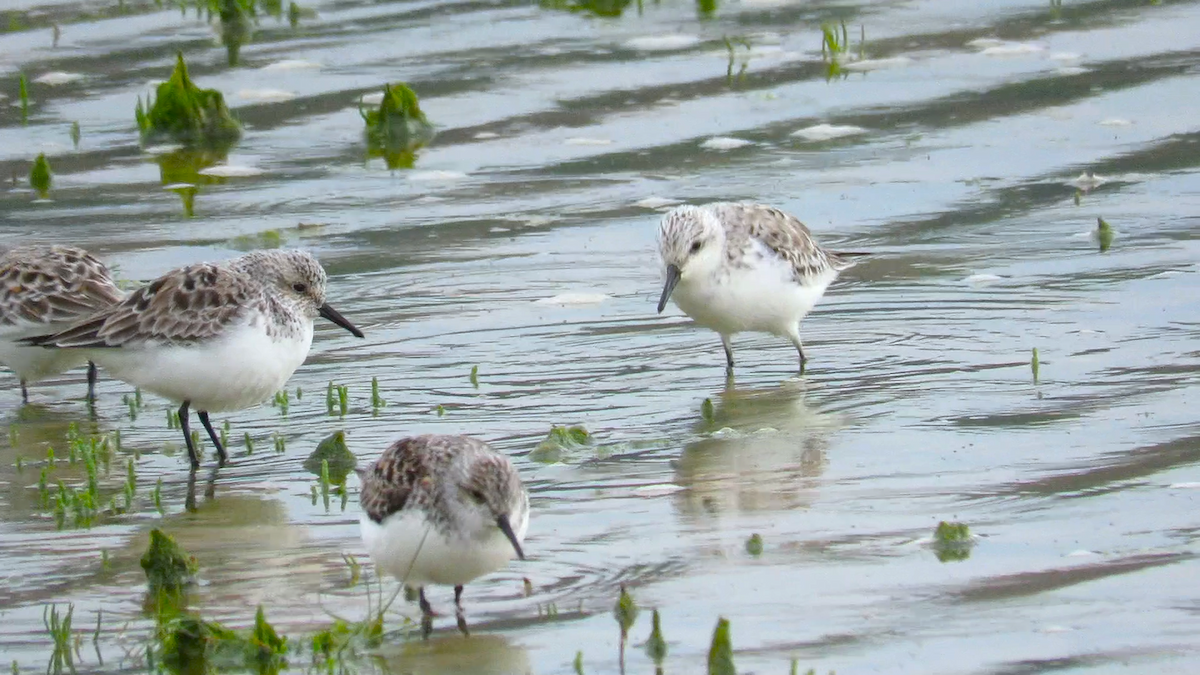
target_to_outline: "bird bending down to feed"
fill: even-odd
[[[281,389],[310,352],[314,317],[322,316],[360,338],[364,334],[326,302],[326,273],[313,255],[299,250],[256,251],[221,263],[199,263],[173,270],[134,292],[119,303],[90,316],[59,332],[25,339],[24,343],[86,355],[119,379],[179,403],[179,419],[193,469],[200,461],[189,430],[188,411],[193,408],[215,446],[222,466],[227,460],[226,451],[210,422],[208,413],[239,410],[261,403]]]
[[[392,575],[405,586],[418,589],[421,610],[426,618],[435,614],[424,593],[424,585],[435,584],[454,586],[459,627],[465,629],[461,600],[464,584],[502,567],[514,557],[525,560],[522,544],[528,525],[530,499],[512,462],[485,443],[466,436],[426,435],[402,439],[390,445],[370,468],[357,470],[361,482],[360,503],[364,512],[360,519],[361,533],[369,555],[380,572]]]
[[[742,331],[764,332],[788,338],[798,351],[801,375],[806,362],[798,326],[839,273],[856,263],[853,259],[866,253],[833,252],[819,246],[806,226],[794,217],[769,206],[751,203],[718,202],[700,206],[682,205],[666,213],[659,224],[658,246],[666,281],[657,307],[660,314],[669,299],[697,323],[720,334],[730,372],[734,366],[730,337]]]
[[[28,402],[27,384],[65,371],[87,362],[88,402],[95,399],[96,366],[82,353],[61,350],[51,351],[19,343],[21,339],[59,329],[120,301],[125,294],[114,284],[110,271],[102,262],[84,250],[76,247],[55,245],[51,246],[24,246],[9,250],[0,257],[0,364],[12,369],[19,377],[23,402]]]

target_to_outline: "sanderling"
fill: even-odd
[[[83,354],[65,351],[53,351],[17,344],[18,340],[67,326],[84,317],[120,301],[125,295],[114,283],[107,267],[89,253],[76,247],[57,246],[25,246],[9,250],[0,257],[0,363],[14,371],[20,380],[23,403],[28,401],[27,383],[40,380],[88,362],[88,401],[94,400],[96,368]]]
[[[730,337],[741,331],[765,332],[789,338],[798,350],[802,375],[806,360],[799,333],[799,324],[840,272],[854,264],[853,258],[864,254],[827,251],[817,244],[806,226],[794,217],[772,207],[751,203],[718,202],[700,206],[679,206],[664,215],[659,228],[659,253],[665,269],[665,284],[657,307],[660,314],[670,298],[678,307],[700,325],[715,330],[721,336],[729,371],[734,367]]]
[[[514,555],[524,560],[521,544],[528,526],[529,497],[511,460],[480,441],[464,436],[426,435],[402,439],[392,444],[370,468],[357,470],[361,481],[360,502],[364,512],[360,519],[362,537],[370,556],[379,570],[397,578],[404,586],[418,589],[421,610],[426,618],[434,614],[423,592],[426,584],[453,585],[460,628],[465,629],[461,601],[463,585],[480,576],[503,567]]]
[[[176,269],[136,291],[119,303],[56,333],[25,339],[26,344],[81,351],[117,378],[179,403],[179,418],[193,468],[200,464],[187,423],[189,407],[193,407],[218,452],[221,465],[227,461],[226,451],[209,420],[209,413],[250,408],[277,393],[307,357],[313,336],[313,319],[320,315],[361,338],[363,333],[325,302],[326,273],[309,253],[295,250],[255,251],[223,263],[200,263]]]

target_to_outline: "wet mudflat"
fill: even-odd
[[[319,324],[312,355],[290,382],[288,403],[213,417],[230,425],[232,463],[213,475],[211,459],[189,487],[186,452],[167,420],[169,403],[102,376],[94,414],[83,404],[84,370],[33,386],[27,407],[10,372],[0,373],[0,630],[0,652],[22,672],[43,672],[54,648],[42,613],[73,604],[81,671],[140,672],[154,620],[143,608],[146,580],[139,563],[151,528],[163,528],[200,563],[190,603],[206,617],[243,629],[258,606],[297,645],[338,616],[365,616],[371,569],[359,540],[354,480],[326,506],[303,462],[319,441],[340,428],[362,462],[403,434],[473,433],[514,458],[534,497],[526,560],[467,586],[468,639],[444,616],[427,642],[413,634],[416,604],[396,603],[382,646],[340,664],[362,672],[555,673],[618,671],[619,632],[611,611],[623,584],[642,607],[624,660],[628,672],[649,672],[650,608],[659,608],[668,649],[664,672],[702,672],[718,616],[729,618],[738,672],[838,671],[906,673],[1185,672],[1197,664],[1200,594],[1196,591],[1200,440],[1195,408],[1200,381],[1199,104],[1200,2],[809,3],[805,2],[317,2],[260,14],[235,50],[215,17],[146,3],[25,2],[0,10],[0,242],[72,242],[102,255],[132,284],[183,264],[279,245],[313,250],[331,274],[330,300],[368,334],[364,341]],[[875,253],[837,282],[802,326],[810,369],[797,379],[792,347],[770,336],[739,335],[736,379],[726,381],[719,340],[671,309],[659,317],[654,234],[660,212],[673,203],[757,199],[796,213],[829,246]],[[218,88],[246,129],[237,144],[214,154],[139,143],[134,105],[168,74],[180,50],[200,86]],[[358,101],[397,80],[414,88],[438,136],[407,162],[368,155]],[[88,482],[84,462],[70,463],[67,438],[119,433],[122,446],[97,473],[102,504],[123,503],[129,461],[137,472],[130,509],[80,522],[40,501],[39,478],[54,447],[48,492]],[[930,541],[940,520],[967,523],[974,539],[968,555],[939,558]],[[551,456],[533,452],[553,425],[584,425],[592,442]],[[822,26],[846,22],[849,46],[836,68],[822,54]],[[41,152],[54,172],[44,199],[26,178]],[[329,383],[347,386],[347,410],[326,401]],[[450,607],[450,589],[433,589],[434,606]],[[312,661],[307,646],[289,662],[300,671]],[[1112,226],[1103,252],[1096,218]],[[346,554],[364,565],[355,585]],[[372,406],[371,378],[387,406]]]

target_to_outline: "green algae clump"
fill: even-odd
[[[970,534],[969,528],[965,523],[940,521],[935,531],[933,546],[939,561],[944,562],[962,561],[968,558],[974,542]]]
[[[733,654],[730,631],[730,621],[725,618],[719,618],[717,625],[714,632],[708,655],[707,671],[708,675],[738,675],[733,662]]]
[[[339,430],[322,440],[317,447],[304,462],[303,466],[305,470],[316,475],[320,476],[322,472],[322,460],[327,461],[328,465],[329,483],[336,485],[343,485],[349,473],[355,469],[357,462],[357,458],[347,447],[344,431]]]
[[[144,106],[139,96],[136,112],[137,123],[144,141],[168,139],[187,144],[214,144],[231,143],[240,137],[241,127],[230,113],[220,92],[213,89],[201,89],[190,80],[182,52],[177,55],[176,67],[169,80],[157,86],[156,99],[147,101]]]
[[[30,172],[29,180],[31,185],[38,193],[40,197],[45,198],[47,195],[51,185],[52,177],[50,167],[44,153],[38,155]]]
[[[156,528],[150,531],[150,543],[147,552],[142,556],[140,563],[147,577],[151,597],[161,594],[178,595],[191,581],[198,568],[197,560],[183,551],[170,536]]]
[[[591,436],[584,426],[579,425],[573,426],[565,426],[553,425],[550,431],[547,435],[529,455],[530,460],[542,463],[551,464],[562,461],[565,454],[570,451],[589,444],[591,440]]]
[[[360,114],[365,122],[368,154],[374,157],[383,157],[389,169],[411,168],[415,162],[415,152],[432,140],[436,132],[420,108],[416,93],[404,83],[384,84],[382,99],[377,109],[365,110],[360,107]]]

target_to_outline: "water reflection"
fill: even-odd
[[[741,511],[783,510],[808,507],[825,466],[829,438],[841,425],[840,416],[819,411],[807,405],[805,385],[800,381],[789,381],[777,387],[762,389],[738,389],[731,382],[714,402],[712,421],[704,423],[712,434],[686,446],[676,465],[676,482],[687,489],[676,494],[676,506],[681,513],[703,519]]]
[[[476,634],[468,638],[460,635],[436,636],[424,641],[407,641],[401,644],[383,646],[375,658],[381,672],[411,675],[425,673],[441,675],[483,675],[494,674],[513,675],[533,672],[529,656],[524,648],[511,644],[504,636],[492,634]]]
[[[194,216],[194,202],[198,185],[219,184],[226,180],[221,177],[203,175],[199,172],[225,161],[233,144],[229,143],[202,147],[183,147],[155,156],[155,161],[159,165],[162,183],[167,188],[180,194],[185,214],[189,217]]]

